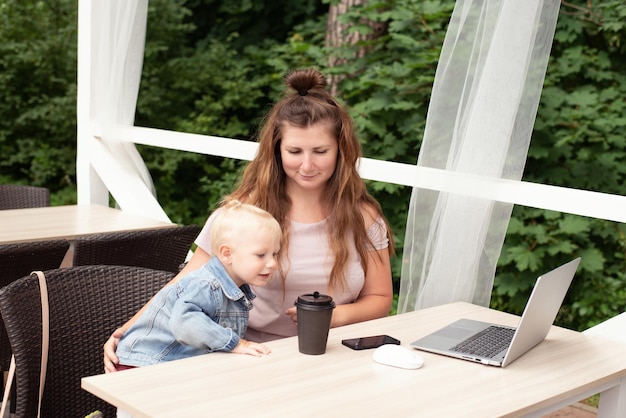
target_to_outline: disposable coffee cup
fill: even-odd
[[[299,296],[295,304],[297,308],[297,317],[298,339],[299,351],[304,354],[317,355],[324,354],[326,350],[328,335],[333,311],[335,304],[330,296],[321,294],[317,291],[311,294],[306,294]]]

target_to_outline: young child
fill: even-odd
[[[218,351],[222,351],[260,356],[270,353],[270,349],[265,345],[244,340],[248,320],[249,310],[253,308],[251,301],[255,296],[248,285],[264,286],[272,276],[278,265],[277,259],[282,237],[281,229],[278,223],[269,213],[254,206],[231,200],[223,205],[211,228],[211,259],[199,269],[190,273],[174,284],[167,286],[157,293],[145,311],[121,339],[116,351],[120,361],[118,370],[147,365]]]

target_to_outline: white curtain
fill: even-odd
[[[119,132],[125,127],[133,126],[142,69],[147,20],[148,0],[108,0],[90,2],[91,45],[90,86],[90,131],[96,135],[89,139],[90,160],[91,164],[119,205],[122,209],[166,220],[169,219],[156,200],[151,176],[134,144],[122,140],[130,138],[121,138]]]
[[[553,38],[560,0],[458,0],[452,15],[436,73],[418,165],[495,178],[521,180]],[[489,304],[495,271],[512,209],[512,204],[419,188],[413,188],[406,231],[398,313],[456,301],[465,301],[485,306]]]

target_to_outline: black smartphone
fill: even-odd
[[[389,344],[393,344],[400,345],[400,341],[390,336],[386,335],[379,335],[375,336],[363,337],[351,339],[346,339],[342,340],[342,344],[352,349],[356,350],[360,350],[376,348],[382,345]]]

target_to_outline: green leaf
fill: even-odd
[[[561,233],[568,234],[574,234],[583,233],[588,231],[590,227],[591,220],[582,217],[569,215],[565,215],[558,223],[559,227]]]
[[[604,255],[598,249],[594,248],[590,248],[588,249],[582,250],[579,254],[582,259],[580,268],[591,273],[602,272],[606,261]]]

